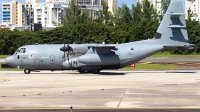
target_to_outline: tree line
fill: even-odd
[[[103,10],[98,12],[99,13],[91,12],[85,10],[83,11],[78,5],[73,2],[70,3],[70,8],[66,9],[66,14],[63,14],[62,21],[62,26],[57,27],[51,30],[40,30],[35,32],[28,30],[18,31],[20,30],[15,29],[12,31],[8,29],[0,29],[0,54],[13,54],[18,47],[37,43],[40,44],[54,44],[75,43],[79,44],[80,43],[101,43],[103,42],[111,44],[119,43],[123,43],[137,41],[146,39],[151,38],[155,35],[157,29],[163,16],[162,16],[161,12],[158,12],[151,3],[147,0],[143,0],[142,4],[138,2],[135,6],[133,3],[130,9],[125,3],[120,7],[113,13],[109,12],[107,4],[103,4]],[[196,45],[195,49],[190,51],[186,50],[182,51],[177,49],[169,50],[169,52],[176,54],[188,54],[193,52],[198,53],[200,52],[200,42],[199,44],[200,36],[200,31],[199,33],[200,26],[199,22],[189,19],[186,20],[190,42],[191,43]],[[163,13],[165,12],[171,0],[163,0]]]

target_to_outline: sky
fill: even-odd
[[[126,5],[131,8],[131,4],[136,4],[137,0],[118,0],[118,6],[121,6],[124,2],[124,4],[128,4]],[[11,0],[0,0],[0,23],[2,23],[2,3],[5,2],[11,2]],[[18,2],[22,2],[22,3],[26,1],[24,0],[17,0]],[[47,0],[40,0],[40,2],[44,2]],[[183,2],[184,2],[184,0],[180,0]]]

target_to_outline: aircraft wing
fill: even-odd
[[[107,54],[111,53],[111,50],[115,50],[115,51],[119,49],[115,47],[117,46],[111,45],[89,45],[88,47],[89,49],[86,54]]]

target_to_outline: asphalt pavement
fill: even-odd
[[[52,71],[31,72],[31,74],[24,74],[23,71],[0,71],[0,111],[26,111],[38,112],[49,111],[70,111],[70,107],[73,106],[73,112],[129,112],[133,111],[146,112],[177,112],[181,111],[185,112],[189,111],[196,112],[200,111],[200,71],[196,70],[179,70],[167,71],[103,71],[99,74],[94,74],[88,73],[80,74],[76,71],[58,71],[50,72]]]

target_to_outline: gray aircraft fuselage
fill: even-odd
[[[134,42],[122,44],[115,44],[117,50],[111,50],[111,52],[115,55],[107,56],[107,54],[101,53],[97,54],[107,58],[104,62],[93,62],[95,63],[89,62],[85,64],[80,62],[79,61],[80,55],[78,56],[69,56],[69,60],[68,62],[67,56],[63,57],[64,56],[64,52],[60,51],[60,48],[63,47],[63,44],[58,44],[50,45],[52,44],[34,45],[29,45],[20,47],[19,50],[22,48],[26,50],[23,54],[23,52],[16,52],[11,56],[6,59],[6,63],[12,62],[12,66],[29,69],[36,70],[73,70],[81,68],[83,66],[101,66],[101,69],[117,69],[128,66],[129,65],[137,62],[151,55],[164,49],[163,45],[155,44],[157,40],[146,40],[144,41]],[[73,48],[77,46],[82,46],[77,49],[76,48],[76,53],[81,53],[83,55],[89,50],[88,45],[103,45],[101,44],[71,44],[70,46]],[[116,57],[114,56],[118,56],[118,60],[112,60]],[[63,66],[64,63],[67,66]],[[89,59],[91,61],[92,61],[90,57]]]

